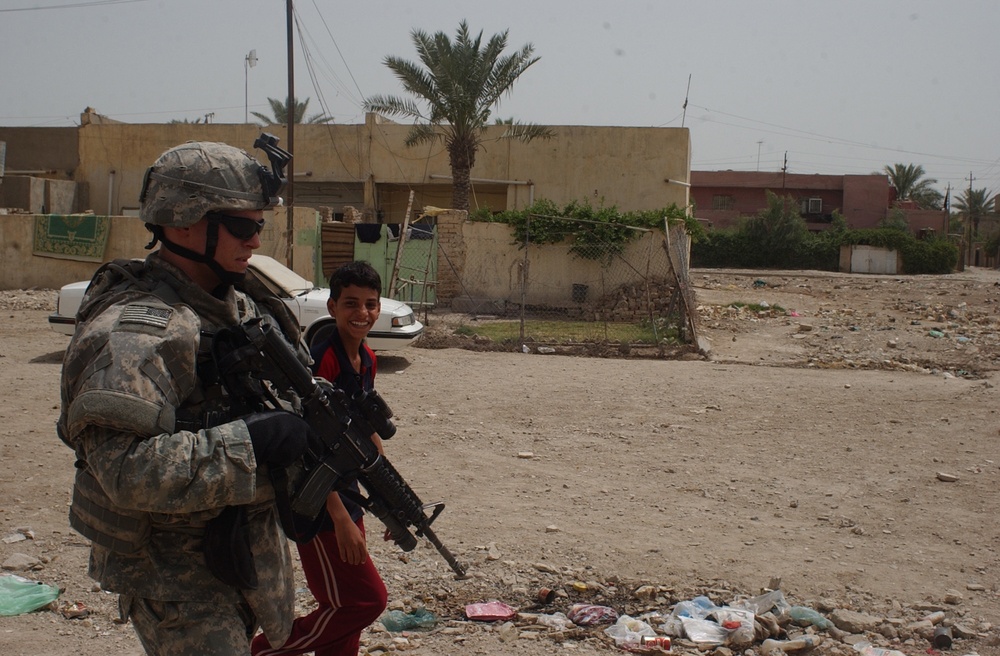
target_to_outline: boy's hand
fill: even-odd
[[[353,521],[349,520],[345,522],[335,522],[335,527],[339,549],[339,554],[342,561],[352,565],[360,565],[365,563],[368,556],[365,535]]]

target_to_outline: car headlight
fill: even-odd
[[[392,319],[392,327],[403,327],[411,325],[415,322],[414,315],[411,313],[405,315],[394,317]]]

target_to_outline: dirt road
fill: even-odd
[[[694,271],[703,330],[713,343],[710,359],[699,361],[595,359],[549,355],[417,349],[380,359],[379,388],[397,414],[399,435],[386,445],[389,457],[425,500],[445,500],[448,506],[435,525],[439,537],[471,568],[472,578],[456,582],[442,559],[424,543],[408,555],[380,541],[377,521],[370,521],[371,548],[390,589],[390,606],[406,610],[424,605],[441,619],[436,630],[403,635],[372,629],[362,641],[367,653],[461,654],[616,653],[600,627],[562,631],[539,626],[530,614],[564,612],[576,601],[608,605],[623,613],[668,612],[673,603],[707,592],[719,604],[759,592],[776,578],[792,603],[871,615],[867,637],[914,655],[930,644],[907,625],[939,607],[965,638],[955,640],[956,653],[1000,654],[1000,561],[997,550],[998,475],[997,310],[1000,276],[989,270],[944,277],[895,278],[790,272]],[[92,611],[86,618],[66,619],[59,609],[0,619],[0,654],[140,654],[130,626],[114,623],[114,596],[101,591],[85,576],[87,545],[65,522],[74,457],[55,437],[60,359],[67,340],[48,329],[53,292],[2,292],[0,296],[0,463],[0,562],[22,554],[33,564],[19,574],[65,588],[58,608],[79,602]],[[463,620],[464,604],[497,599],[525,612],[508,628]],[[814,653],[854,654],[849,645],[829,637]],[[534,597],[541,586],[557,590],[555,603],[537,608]],[[676,640],[674,652],[697,653],[692,645]],[[309,593],[300,593],[300,606],[309,609]],[[770,306],[737,309],[733,302]]]

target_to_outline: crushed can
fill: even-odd
[[[658,649],[662,651],[669,651],[671,648],[671,638],[667,636],[640,636],[640,646],[645,649]]]

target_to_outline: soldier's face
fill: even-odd
[[[214,259],[224,270],[235,273],[246,273],[250,256],[261,245],[259,232],[251,230],[238,230],[243,236],[234,235],[223,222],[219,227],[218,238]],[[263,222],[263,210],[228,210],[224,212],[231,217],[237,217],[256,222]],[[203,220],[206,224],[202,236],[204,240],[208,222]],[[254,232],[249,238],[245,236],[247,232]]]

